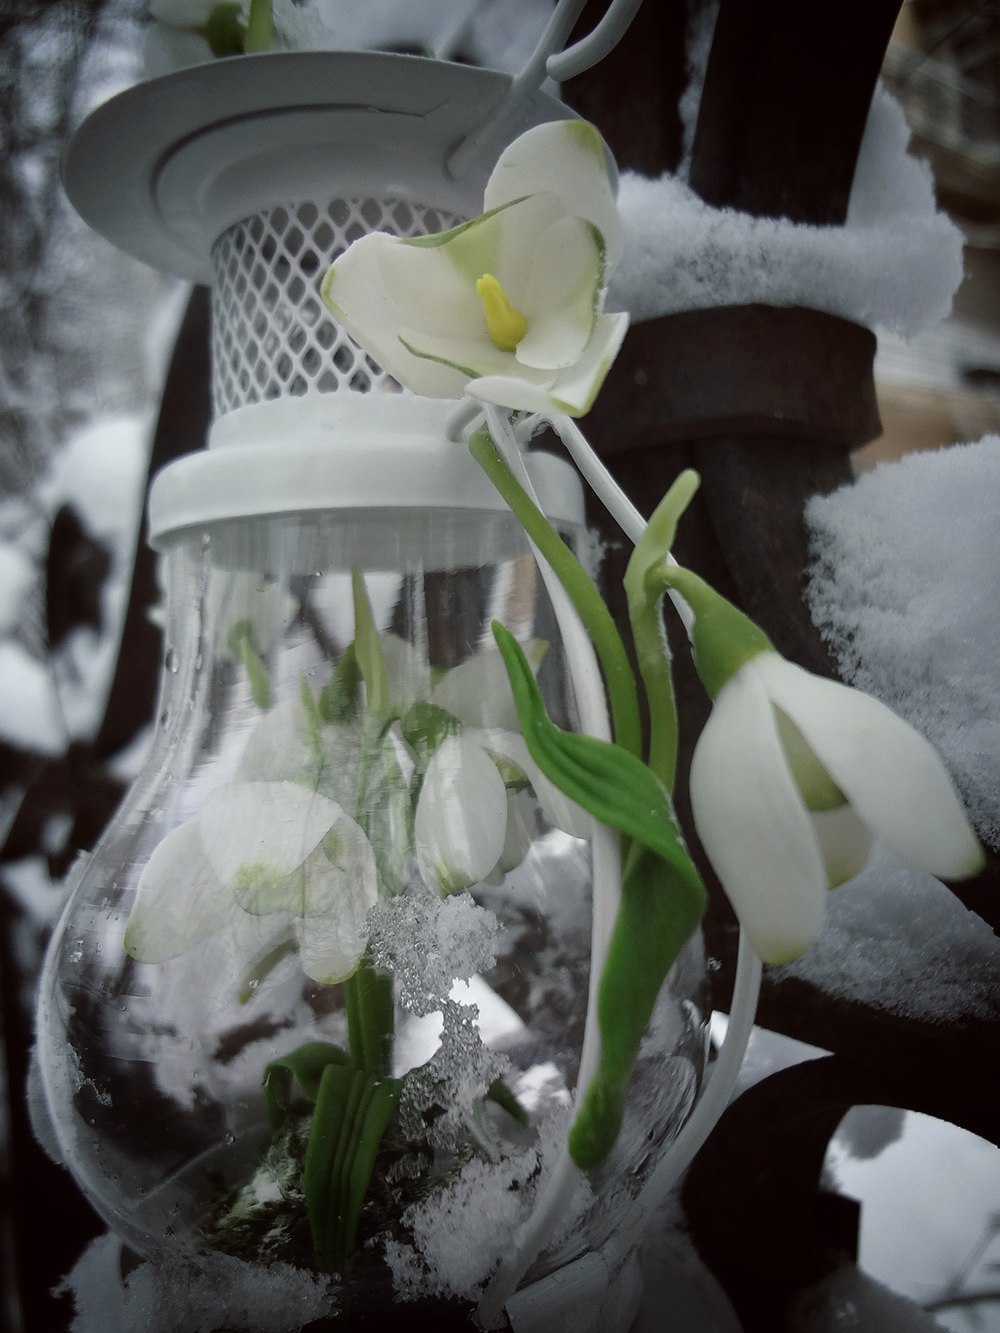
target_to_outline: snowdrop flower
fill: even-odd
[[[366,943],[366,918],[378,895],[374,852],[363,830],[335,801],[293,782],[236,782],[209,794],[197,815],[166,834],[141,873],[125,936],[125,949],[139,962],[155,963],[178,957],[202,940],[229,932],[231,944],[244,956],[248,975],[255,963],[281,949],[297,945],[304,973],[322,985],[340,981],[353,974]]]
[[[628,316],[603,313],[605,286],[621,251],[620,229],[605,147],[597,131],[588,122],[567,120],[541,125],[526,132],[503,152],[486,186],[483,215],[437,235],[402,239],[376,232],[357,240],[331,267],[321,288],[325,303],[344,328],[391,374],[414,392],[431,397],[470,396],[514,410],[562,412],[578,417],[588,411],[626,333]]]
[[[431,703],[454,719],[455,731],[441,740],[430,757],[418,797],[414,819],[414,844],[418,866],[424,881],[443,895],[501,875],[518,866],[527,854],[536,832],[526,790],[531,787],[548,822],[579,838],[590,836],[591,818],[540,772],[517,728],[516,710],[500,651],[487,647],[445,674],[431,692]],[[545,648],[537,641],[527,646],[528,658],[537,668]]]
[[[908,865],[952,880],[975,874],[983,867],[983,852],[963,812],[952,780],[929,742],[875,698],[837,682],[821,679],[782,658],[756,626],[689,571],[674,567],[662,572],[664,581],[680,591],[696,615],[692,639],[698,671],[714,700],[713,711],[696,745],[689,784],[694,820],[701,842],[754,948],[766,963],[784,963],[804,953],[820,932],[827,890],[854,876],[863,867],[875,836]]]

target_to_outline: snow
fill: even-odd
[[[998,1008],[997,978],[1000,973],[1000,940],[978,916],[965,910],[949,891],[931,875],[911,870],[897,862],[886,849],[877,846],[862,874],[829,895],[824,930],[810,951],[796,962],[776,970],[779,975],[804,978],[831,996],[847,998],[896,1014],[932,1022],[959,1021],[968,1015],[996,1021]]]
[[[188,1333],[211,1333],[215,1330],[253,1328],[256,1333],[293,1333],[309,1322],[336,1313],[334,1279],[306,1272],[284,1264],[250,1265],[222,1253],[190,1262],[140,1264],[120,1282],[121,1242],[108,1234],[92,1242],[58,1290],[72,1296],[77,1311],[70,1333],[124,1333],[141,1328],[146,1333],[172,1333],[182,1328]]]
[[[370,915],[369,949],[375,964],[394,973],[398,1003],[419,1017],[437,1010],[457,978],[467,979],[493,966],[500,927],[493,913],[477,905],[469,894],[454,894],[443,899],[429,893],[404,895],[381,903]]]
[[[814,621],[833,652],[844,680],[884,701],[932,741],[954,777],[981,839],[1000,849],[1000,712],[997,708],[1000,647],[1000,519],[995,502],[1000,490],[1000,437],[990,436],[977,443],[915,454],[881,466],[827,497],[815,497],[805,510],[813,550],[806,598]]]
[[[119,631],[126,606],[150,440],[150,417],[144,413],[99,419],[77,431],[56,454],[36,493],[43,512],[52,515],[64,503],[72,504],[87,532],[111,550],[113,567],[102,591],[102,634],[82,625],[45,662],[38,659],[13,634],[25,614],[39,572],[22,547],[38,539],[35,531],[27,530],[27,543],[0,547],[0,740],[45,756],[62,753],[69,739],[91,737],[101,719],[117,653]],[[3,577],[7,568],[12,572],[9,583]]]
[[[910,337],[947,315],[963,273],[961,232],[935,205],[933,180],[929,166],[906,153],[909,133],[901,108],[886,91],[876,92],[861,148],[845,226],[817,227],[707,206],[680,176],[665,175],[654,181],[628,172],[622,178],[619,199],[626,254],[610,285],[608,305],[642,321],[678,311],[747,303],[808,307]]]

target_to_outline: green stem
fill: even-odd
[[[650,570],[668,561],[678,522],[699,486],[698,474],[688,469],[678,477],[656,509],[637,542],[623,580],[639,669],[647,697],[650,725],[649,766],[672,794],[675,785],[678,742],[678,720],[672,676],[670,652],[663,623],[661,607],[664,589],[649,578]]]
[[[469,440],[470,451],[557,576],[592,640],[605,676],[616,742],[641,759],[641,725],[634,679],[626,650],[612,618],[598,590],[575,556],[521,486],[497,448],[487,428],[483,425]]]
[[[274,47],[274,26],[271,0],[251,0],[245,42],[245,53],[267,52]]]
[[[379,971],[365,954],[352,977],[343,983],[348,1023],[348,1032],[351,1055],[359,1067],[380,1075],[388,1074],[391,1066],[394,1025],[393,996],[393,980],[390,974]]]

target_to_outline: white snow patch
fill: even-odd
[[[665,175],[653,181],[628,172],[622,176],[619,204],[625,237],[625,256],[610,285],[609,308],[625,309],[637,322],[679,311],[746,303],[808,307],[909,337],[946,316],[963,274],[961,232],[935,205],[933,178],[927,164],[907,154],[909,133],[901,108],[882,88],[874,98],[860,152],[845,225],[818,227],[707,206],[679,176]]]
[[[141,1329],[146,1333],[211,1333],[215,1330],[253,1328],[256,1333],[295,1333],[310,1321],[338,1313],[334,1279],[300,1270],[286,1264],[253,1265],[223,1254],[199,1257],[198,1262],[142,1263],[120,1282],[120,1240],[107,1234],[91,1243],[58,1290],[73,1297],[76,1309],[71,1333],[121,1333]]]
[[[1000,587],[1000,437],[990,435],[978,443],[913,454],[881,466],[827,497],[813,497],[806,509],[813,554],[807,600],[815,624],[832,649],[844,680],[884,701],[932,741],[954,777],[981,839],[1000,849]]]
[[[978,916],[965,910],[953,895],[930,874],[913,871],[896,861],[886,849],[878,845],[862,874],[830,895],[824,930],[810,951],[794,963],[775,971],[778,975],[803,977],[828,995],[847,998],[907,1017],[942,1023],[972,1015],[995,1019],[997,1014],[997,977],[1000,973],[1000,940]]]

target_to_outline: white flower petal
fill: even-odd
[[[778,737],[769,700],[758,678],[743,667],[722,687],[694,752],[689,788],[695,825],[706,852],[754,948],[765,962],[787,962],[803,953],[818,935],[823,917],[827,878],[811,820],[792,781]]]
[[[593,331],[603,278],[602,249],[591,226],[577,218],[561,218],[537,237],[529,278],[528,293],[519,307],[528,320],[528,331],[518,344],[515,355],[520,364],[541,368],[564,368],[576,362],[583,355]]]
[[[414,391],[430,397],[461,397],[467,376],[448,365],[414,357],[399,339],[401,316],[398,308],[382,284],[381,257],[384,249],[399,246],[399,240],[384,233],[374,233],[357,240],[331,267],[322,284],[322,298],[342,327],[365,348],[381,368]]]
[[[870,831],[849,806],[845,804],[835,809],[809,812],[826,869],[828,888],[834,888],[850,880],[861,871],[867,861],[873,842]]]
[[[763,654],[751,662],[773,701],[787,713],[860,818],[907,864],[947,879],[975,874],[983,865],[983,853],[963,811],[953,782],[934,748],[922,735],[873,697],[839,683],[819,678],[772,653]]]
[[[462,373],[465,381],[487,375],[501,375],[514,374],[542,387],[550,385],[555,379],[555,371],[541,371],[519,365],[513,352],[504,351],[496,347],[487,334],[484,321],[482,330],[475,338],[458,335],[440,335],[431,333],[426,330],[409,327],[401,329],[400,338],[409,354],[418,361],[426,360],[442,364]]]
[[[483,258],[474,276],[468,277],[454,263],[449,252],[458,246],[430,246],[405,240],[397,240],[381,247],[379,257],[381,282],[396,308],[399,329],[407,327],[424,333],[473,339],[485,332],[482,304],[475,289],[475,281],[488,271],[486,253],[495,247],[483,243]],[[463,234],[472,237],[468,248],[472,251],[478,228],[473,224],[467,224]],[[493,217],[484,223],[482,230],[500,230]]]
[[[628,328],[628,316],[623,314],[600,316],[584,356],[576,363],[558,374],[547,386],[540,387],[535,378],[539,373],[521,365],[516,375],[490,375],[471,380],[466,386],[466,392],[473,397],[515,410],[538,412],[560,411],[574,417],[583,415],[589,410],[620,347]]]
[[[423,780],[414,819],[414,840],[419,870],[426,883],[446,894],[484,879],[498,862],[505,844],[507,819],[507,792],[499,770],[479,744],[462,734],[445,739],[433,753]]]
[[[231,886],[239,879],[265,876],[271,880],[288,875],[306,859],[343,813],[338,805],[321,794],[292,782],[233,783],[210,794],[196,820],[207,858],[218,879]]]
[[[208,862],[199,834],[197,820],[189,820],[168,833],[157,846],[139,878],[137,895],[125,933],[125,950],[140,962],[160,962],[180,956],[201,939],[219,930],[238,912],[229,889],[219,881]]]
[[[517,727],[517,712],[502,656],[497,648],[487,647],[445,673],[430,695],[431,702],[449,712],[465,726],[494,727],[514,731]],[[521,645],[533,669],[537,671],[547,646],[537,639]]]
[[[530,792],[524,790],[508,794],[508,810],[505,842],[495,869],[501,876],[521,865],[527,855],[538,832],[535,802]]]
[[[294,928],[299,944],[303,969],[313,980],[325,984],[341,981],[353,973],[367,942],[367,916],[377,899],[377,876],[374,852],[364,833],[346,814],[337,823],[331,834],[294,877],[300,879],[301,895],[300,909],[295,915]]]
[[[466,738],[479,744],[489,752],[505,759],[521,771],[533,789],[546,819],[554,826],[574,837],[586,839],[592,835],[593,819],[582,807],[572,800],[544,775],[532,758],[522,735],[517,732],[495,728],[474,729],[468,728],[462,733]]]
[[[586,219],[598,228],[604,240],[609,268],[616,264],[621,254],[621,232],[607,150],[597,130],[586,121],[564,120],[537,126],[527,131],[503,151],[486,187],[483,206],[488,210],[524,196],[548,192],[557,195],[567,215]]]

